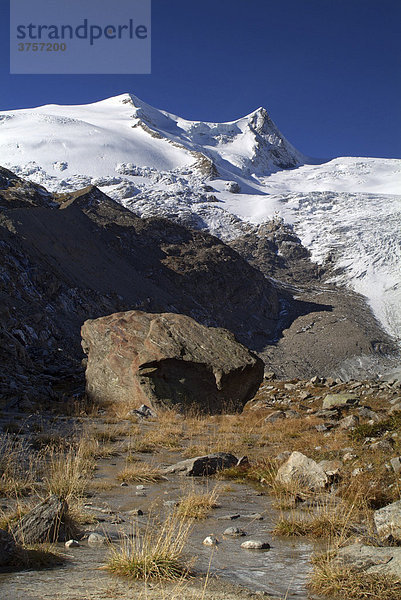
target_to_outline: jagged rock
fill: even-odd
[[[379,509],[374,512],[374,522],[380,539],[384,541],[401,543],[401,499],[391,504]]]
[[[401,548],[390,547],[380,547],[368,546],[360,544],[354,544],[338,550],[335,562],[349,566],[356,570],[365,572],[369,574],[380,574],[393,576],[401,578]]]
[[[51,496],[36,506],[24,516],[13,530],[14,537],[17,543],[26,544],[32,544],[48,542],[53,543],[57,541],[65,541],[66,532],[65,519],[68,509],[67,503],[59,498],[55,494]]]
[[[207,476],[216,473],[217,471],[232,467],[237,465],[238,459],[233,455],[228,453],[220,452],[181,461],[164,469],[163,474],[170,474],[177,473],[188,476]]]
[[[278,411],[275,411],[266,417],[264,421],[267,423],[273,423],[278,420],[287,418],[285,412],[280,410],[276,410]]]
[[[346,417],[345,417],[339,421],[338,425],[340,429],[349,430],[347,429],[352,429],[358,426],[359,424],[359,418],[355,415],[350,415]]]
[[[225,185],[225,190],[231,193],[235,193],[234,194],[240,193],[241,190],[239,185],[237,182],[233,181],[227,181]]]
[[[213,546],[218,544],[219,542],[217,538],[213,535],[209,535],[203,540],[203,544],[207,546]]]
[[[334,393],[328,394],[324,397],[322,409],[331,409],[337,407],[343,407],[357,404],[359,400],[355,394],[351,393]]]
[[[10,533],[0,528],[0,567],[6,566],[13,562],[17,549],[14,538]]]
[[[253,397],[263,379],[264,362],[236,341],[234,335],[224,329],[204,327],[188,316],[170,313],[152,314],[139,311],[130,311],[86,321],[82,328],[82,345],[89,358],[86,373],[86,386],[88,397],[96,402],[142,402],[157,406],[176,407],[182,409],[196,406],[201,412],[217,413],[226,408],[237,410],[242,409],[245,403]]]
[[[329,480],[323,468],[313,460],[298,452],[293,451],[287,462],[282,465],[277,472],[276,481],[285,484],[296,484],[305,489],[312,490],[319,490],[324,488],[328,485]]]
[[[381,418],[376,412],[367,407],[363,406],[357,409],[358,415],[363,418],[368,419],[369,419],[375,422],[380,422]]]

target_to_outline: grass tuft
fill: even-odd
[[[206,518],[210,511],[214,508],[218,507],[217,501],[219,493],[216,487],[210,492],[201,493],[191,492],[182,498],[181,498],[177,507],[176,512],[178,516],[184,519],[197,519],[197,520]]]
[[[117,479],[129,483],[129,482],[152,483],[160,480],[164,478],[163,477],[160,472],[160,470],[156,467],[144,462],[132,462],[117,474]]]
[[[184,521],[172,513],[163,524],[148,522],[145,531],[141,533],[135,524],[132,537],[123,539],[119,548],[112,547],[109,561],[106,568],[114,574],[138,580],[158,579],[171,581],[185,578],[189,573],[189,566],[183,558],[183,551],[190,532],[191,524]]]

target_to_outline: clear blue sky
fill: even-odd
[[[401,157],[401,0],[152,0],[152,75],[87,75],[41,76],[9,75],[8,0],[0,0],[0,109],[5,110],[49,103],[76,104],[94,101],[129,91],[152,105],[190,119],[217,121],[228,121],[248,113],[260,106],[264,106],[283,133],[298,149],[310,156],[327,157],[344,155],[361,156]]]

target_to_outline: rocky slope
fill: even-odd
[[[72,391],[82,385],[80,327],[85,320],[125,310],[183,313],[205,325],[223,327],[233,332],[241,343],[260,353],[279,373],[291,364],[294,373],[307,375],[321,371],[327,353],[326,348],[333,331],[338,339],[323,375],[340,366],[345,359],[364,354],[371,356],[392,350],[391,341],[375,322],[365,306],[360,314],[353,308],[363,302],[358,298],[350,302],[348,294],[331,287],[329,296],[313,293],[307,285],[301,298],[293,298],[297,273],[302,272],[303,281],[320,280],[322,273],[309,262],[308,254],[290,230],[281,224],[272,225],[265,237],[244,239],[231,247],[207,233],[190,229],[160,218],[141,219],[92,186],[70,194],[50,194],[41,186],[24,181],[5,169],[0,169],[0,245],[1,312],[0,316],[1,358],[5,366],[1,375],[1,391],[4,397],[15,398],[27,393],[27,397],[49,395],[51,389]],[[312,338],[321,340],[316,350],[305,361],[305,348],[308,353],[310,346],[300,347],[311,334],[305,320],[324,322],[324,332]],[[282,332],[295,327],[295,342],[283,346]],[[305,336],[296,332],[304,327],[309,333]],[[283,286],[269,276],[287,281]],[[346,342],[352,323],[351,342]]]

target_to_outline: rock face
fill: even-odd
[[[67,502],[60,500],[57,496],[53,495],[36,506],[22,518],[13,533],[15,539],[18,543],[27,544],[32,544],[48,542],[65,541],[65,527],[64,518],[68,509]]]
[[[224,409],[239,410],[256,392],[263,378],[263,361],[237,342],[231,333],[223,329],[205,327],[189,317],[170,313],[150,314],[135,310],[84,322],[82,329],[82,347],[89,357],[86,372],[86,387],[88,396],[96,402],[105,403],[123,401],[129,404],[148,404],[182,409],[195,406],[203,412],[218,413]]]
[[[374,518],[375,525],[379,536],[383,541],[401,543],[401,500],[400,500],[375,511]]]
[[[329,482],[327,475],[323,468],[313,460],[298,452],[293,452],[285,464],[282,465],[277,472],[276,481],[288,485],[294,484],[304,489],[313,490],[317,490],[325,488]]]
[[[222,452],[197,457],[181,461],[165,469],[163,473],[168,474],[177,473],[189,476],[207,476],[212,475],[218,471],[223,469],[232,467],[237,465],[238,461],[234,455]]]

